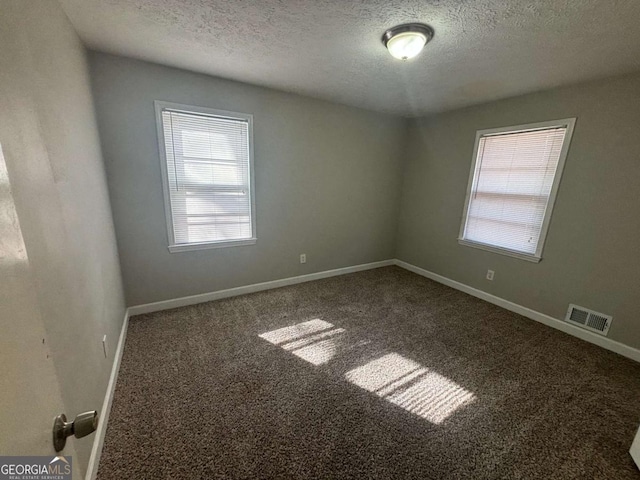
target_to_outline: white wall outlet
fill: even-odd
[[[301,264],[305,264],[306,262],[306,254],[300,254],[300,262]]]
[[[495,280],[494,279],[495,272],[492,270],[488,270],[486,275],[486,279],[491,281]]]
[[[106,359],[107,357],[107,335],[104,335],[102,340],[103,348],[103,352]]]

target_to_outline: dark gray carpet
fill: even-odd
[[[99,471],[98,479],[312,478],[447,479],[452,478],[640,479],[628,451],[640,419],[640,364],[396,267],[388,267],[174,310],[132,317]]]

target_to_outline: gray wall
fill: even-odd
[[[640,170],[637,166],[640,138],[635,131],[640,122],[640,110],[635,107],[640,93],[640,74],[552,90],[409,121],[404,120],[134,60],[92,52],[90,63],[128,304],[135,305],[395,257],[560,319],[571,302],[615,316],[610,338],[640,348],[640,324],[635,312],[640,308],[635,296],[639,287],[640,257],[635,250],[634,237],[640,233],[639,199],[635,190],[640,183]],[[254,114],[255,122],[255,161],[258,241],[257,245],[171,254],[168,250],[153,103],[156,99]],[[536,264],[459,245],[457,240],[476,130],[576,116],[577,123],[541,263]],[[484,279],[488,267],[497,272],[493,283]],[[308,254],[308,264],[298,264],[298,253]]]
[[[397,251],[399,259],[557,318],[563,318],[570,302],[613,315],[614,321],[608,337],[640,349],[640,254],[638,249],[640,232],[640,102],[640,74],[609,80],[557,89],[414,120],[410,125],[408,150],[406,158]],[[577,117],[577,122],[555,206],[541,263],[537,264],[460,245],[457,241],[472,158],[476,130],[563,118]],[[496,270],[494,282],[485,281],[486,269]]]
[[[397,118],[134,60],[98,53],[91,53],[92,79],[128,304],[135,305],[392,258],[394,254],[401,174],[398,163],[405,138],[405,121]],[[175,253],[168,251],[157,137],[153,103],[154,99],[254,114],[257,241],[256,245]],[[299,264],[299,253],[307,253],[307,264]]]
[[[0,343],[2,358],[0,423],[2,427],[0,454],[52,454],[51,430],[53,416],[63,411],[72,417],[85,410],[101,409],[124,315],[124,302],[115,237],[90,87],[86,51],[57,2],[0,0],[0,144],[5,155],[0,160]],[[74,454],[75,479],[85,470],[95,435],[81,439],[71,439],[65,452]],[[108,359],[103,356],[102,337],[108,335]]]

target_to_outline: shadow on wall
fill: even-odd
[[[364,339],[350,338],[346,330],[320,319],[315,319],[261,334],[261,338],[283,349],[316,366],[332,365],[332,370],[345,378],[349,382],[374,394],[434,424],[439,425],[461,408],[474,402],[475,395],[451,380],[395,352],[385,352],[378,348],[371,342]],[[343,354],[356,349],[368,349],[371,360],[362,365],[355,367],[339,360]]]

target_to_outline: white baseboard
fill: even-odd
[[[130,316],[182,307],[216,300],[246,294],[312,281],[386,266],[394,265],[396,260],[386,260],[376,262],[341,268],[309,274],[244,286],[184,297],[145,304],[129,307],[129,312]]]
[[[640,363],[640,350],[631,347],[591,332],[572,325],[547,315],[509,301],[421,268],[400,260],[395,259],[395,265],[478,298],[556,329],[619,354],[636,361]]]
[[[130,313],[128,309],[125,312],[124,319],[114,357],[110,377],[102,407],[102,409],[99,413],[99,421],[85,477],[86,480],[95,480],[104,443],[110,411],[111,408],[124,347]]]

